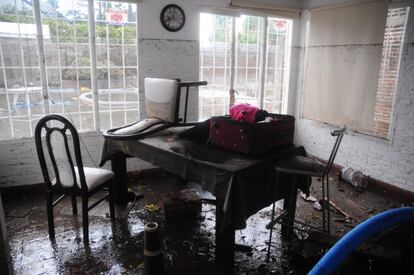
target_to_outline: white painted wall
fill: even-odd
[[[361,170],[366,174],[377,179],[384,181],[406,190],[414,191],[414,67],[414,6],[412,1],[398,1],[398,5],[411,5],[407,33],[403,50],[394,108],[394,116],[392,124],[392,140],[386,140],[362,134],[349,132],[343,139],[336,161],[339,165],[353,167]],[[331,126],[311,120],[300,118],[302,110],[301,105],[303,94],[303,69],[299,69],[301,73],[298,77],[296,109],[296,142],[304,145],[308,152],[322,158],[327,159],[331,150],[334,140],[330,135]],[[305,11],[302,15],[303,23],[305,27],[308,14]],[[302,42],[306,40],[306,27],[302,31]],[[299,55],[306,56],[302,43]],[[299,66],[303,68],[303,57]]]

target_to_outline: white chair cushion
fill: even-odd
[[[170,122],[174,122],[176,105],[178,82],[172,79],[154,78],[145,78],[144,82],[145,90],[146,107],[147,111],[147,117],[154,117]]]
[[[115,175],[113,172],[105,169],[88,167],[84,167],[85,180],[89,191],[91,191],[102,184],[113,178]],[[78,167],[74,167],[76,175],[76,180],[79,188],[81,188],[81,185],[78,172]],[[53,179],[52,183],[53,185],[56,183],[56,179]]]

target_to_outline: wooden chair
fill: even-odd
[[[346,131],[346,127],[341,129],[332,131],[331,135],[336,137],[336,140],[327,163],[323,163],[314,158],[301,156],[296,156],[286,161],[280,163],[275,167],[276,171],[276,178],[274,187],[276,195],[278,184],[279,173],[291,175],[293,179],[292,186],[295,186],[296,177],[301,175],[321,178],[322,190],[322,200],[323,204],[322,213],[322,232],[330,234],[330,207],[329,200],[330,202],[329,189],[329,173],[332,167],[342,139]],[[267,227],[270,231],[267,260],[268,262],[269,257],[272,234],[273,229],[275,224],[283,218],[282,216],[275,217],[275,201],[272,206],[271,222],[269,223]],[[289,209],[289,211],[294,211],[296,205],[291,206],[285,205],[284,209]],[[286,226],[292,228],[294,224],[294,220],[288,220]],[[285,211],[280,215],[286,215]],[[296,192],[297,188],[292,188]],[[292,236],[287,236],[290,240]],[[296,193],[290,195],[296,196]],[[284,232],[282,232],[283,237]]]
[[[67,195],[71,196],[73,214],[77,215],[77,208],[76,197],[81,197],[82,203],[83,235],[83,239],[86,244],[89,240],[88,211],[110,196],[109,197],[110,216],[113,223],[115,218],[114,214],[113,183],[114,173],[104,169],[88,167],[83,166],[80,148],[79,137],[76,129],[67,119],[59,115],[54,114],[43,117],[38,123],[35,130],[35,139],[37,152],[46,188],[46,196],[49,236],[51,240],[55,240],[54,222],[53,207],[58,203]],[[108,194],[88,207],[88,199],[94,194],[106,187],[108,188]],[[46,147],[53,169],[48,169],[45,152],[43,147]],[[53,194],[62,195],[53,202]],[[55,178],[51,178],[49,171],[53,171]],[[69,133],[71,136],[71,142],[68,138]],[[42,142],[42,137],[44,137],[45,142]],[[74,159],[71,153],[74,152]]]

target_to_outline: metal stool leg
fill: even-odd
[[[264,261],[269,262],[270,256],[270,251],[272,236],[273,228],[275,227],[271,226],[269,236],[268,244],[268,248],[266,258],[266,260]],[[275,205],[276,202],[273,202],[272,208],[272,212],[271,219],[272,220],[274,219]]]
[[[322,190],[322,222],[322,228],[324,233],[326,233],[326,226],[325,207],[326,203],[325,196],[325,188],[324,177],[321,178]]]
[[[326,193],[327,199],[326,203],[327,217],[327,232],[329,236],[330,234],[330,202],[329,185],[329,177],[327,174],[326,179]]]

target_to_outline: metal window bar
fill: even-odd
[[[45,53],[43,41],[43,32],[42,28],[41,21],[40,7],[39,0],[34,0],[33,3],[35,19],[37,32],[37,41],[39,54],[38,58],[39,58],[40,73],[42,89],[43,107],[43,114],[50,114],[49,102],[47,82],[47,78]]]
[[[232,34],[231,46],[230,75],[230,81],[229,100],[229,107],[230,107],[234,104],[235,98],[235,89],[234,91],[235,85],[235,75],[236,57],[235,53],[236,45],[236,43],[235,27],[236,27],[235,17],[231,17],[232,19],[232,30],[231,28]]]
[[[78,59],[78,52],[77,47],[78,49],[77,41],[76,22],[77,20],[74,18],[72,22],[73,26],[73,30],[74,30],[73,34],[75,55],[75,61],[76,81],[76,86],[78,97],[79,98],[81,94],[80,93],[79,73],[79,71],[78,64],[79,66]],[[78,100],[78,110],[77,112],[79,120],[79,129],[83,130],[81,110],[81,102],[82,101]],[[75,1],[72,1],[72,6],[74,2]]]
[[[54,5],[55,11],[55,17],[54,17],[56,24],[56,41],[57,45],[58,63],[58,68],[57,68],[59,72],[60,91],[59,91],[62,104],[61,103],[63,113],[66,113],[65,104],[63,104],[64,100],[63,93],[63,75],[62,71],[61,52],[60,35],[60,31],[58,23],[59,18],[58,20],[56,9],[57,8],[56,4],[57,4],[55,1],[55,7]]]
[[[227,54],[228,42],[228,18],[225,18],[225,22],[226,22],[224,30],[225,31],[225,35],[224,54],[224,77],[223,81],[224,87],[225,89],[227,85],[227,74],[228,62],[227,58],[228,58]],[[226,100],[224,95],[223,98],[222,110],[221,114],[225,114],[227,112],[226,107]]]
[[[199,55],[200,61],[200,68],[199,73],[200,79],[204,79],[204,48],[202,47],[200,47],[200,51]],[[199,107],[200,105],[199,111],[200,117],[204,117],[203,108],[202,96],[200,96],[199,99]],[[200,94],[204,91],[200,90]]]
[[[246,53],[245,68],[244,67],[245,73],[245,87],[249,86],[248,85],[248,67],[249,49],[249,37],[248,26],[245,31],[247,39],[247,43],[245,45],[246,49]],[[250,16],[247,16],[246,18],[247,22],[247,26],[251,25],[250,24]],[[246,87],[244,92],[247,97],[248,89],[248,87],[247,89]]]
[[[88,17],[89,45],[90,59],[91,81],[91,85],[93,96],[93,117],[94,129],[98,132],[100,129],[99,103],[98,93],[97,76],[97,71],[96,48],[96,42],[95,25],[94,4],[94,0],[88,0]]]
[[[109,122],[110,128],[113,128],[112,113],[112,92],[111,77],[110,58],[109,38],[109,25],[107,21],[106,23],[106,41],[107,59],[106,64],[107,62],[108,78],[108,88],[109,108]],[[108,2],[105,2],[105,9],[109,8],[108,7]]]
[[[136,90],[138,97],[137,107],[137,111],[138,119],[140,118],[139,105],[139,80],[140,78],[138,66],[139,62],[139,53],[138,34],[138,24],[139,26],[138,19],[138,5],[137,8],[137,13],[135,25],[135,29],[136,35],[135,33],[136,40],[134,44],[135,46],[136,44],[136,59],[137,57],[136,68],[137,75],[136,80]]]
[[[27,78],[26,73],[24,56],[23,52],[21,35],[20,26],[20,18],[19,11],[20,10],[16,9],[16,18],[18,30],[18,34],[19,46],[20,54],[22,62],[22,66],[24,89],[24,93],[26,98],[26,102],[27,106],[30,106],[30,98],[29,93],[27,89]],[[33,130],[31,124],[32,119],[31,112],[31,107],[27,108],[27,113],[29,129],[30,136],[34,135],[33,134]],[[15,4],[17,8],[17,0],[15,0]]]
[[[212,81],[215,85],[216,81],[215,77],[216,65],[216,49],[217,45],[216,40],[216,29],[214,26],[213,30],[214,45],[213,50],[213,66],[212,71],[213,75],[212,77]],[[215,96],[213,93],[212,102],[212,115],[216,114],[215,113]],[[217,26],[217,21],[218,17],[214,17],[214,24],[212,25]]]
[[[127,120],[126,103],[126,91],[125,93],[126,85],[126,78],[125,59],[125,55],[124,36],[124,27],[122,24],[121,29],[121,44],[122,60],[123,78],[123,86],[124,90],[123,94],[124,106],[123,114],[124,112],[124,124],[127,124]]]
[[[280,87],[281,91],[280,101],[279,105],[280,107],[280,111],[283,113],[287,113],[288,95],[289,84],[290,70],[290,62],[289,62],[291,54],[290,45],[291,47],[291,38],[292,36],[291,31],[292,25],[292,21],[288,20],[286,22],[286,31],[285,31],[283,39],[284,39],[283,50],[283,85]]]
[[[1,44],[0,45],[0,54],[2,69],[3,76],[5,88],[5,92],[8,110],[8,116],[10,124],[11,136],[13,138],[15,138],[14,128],[12,116],[10,100],[9,101],[9,96],[7,80],[5,67],[4,60],[3,52]]]
[[[259,62],[259,56],[257,56],[257,62],[258,66],[260,66],[258,71],[260,77],[259,88],[259,94],[260,92],[259,101],[259,105],[261,109],[264,109],[265,89],[266,69],[268,64],[266,55],[268,42],[268,18],[266,17],[262,19],[263,23],[261,29],[262,35],[260,39],[261,43],[260,56],[260,65]]]
[[[261,24],[263,18],[259,17],[258,20],[258,24],[256,34],[256,41],[257,39],[256,48],[256,52],[255,73],[255,79],[254,92],[254,96],[256,100],[256,104],[259,103],[259,108],[261,105],[261,100],[262,102],[261,93],[261,87],[264,84],[258,81],[261,77],[261,65],[263,62],[262,51],[261,53],[262,49],[261,43],[263,42],[262,37],[263,33],[263,24]],[[248,69],[249,67],[247,63]]]
[[[274,73],[274,88],[275,88],[277,92],[273,93],[273,111],[275,111],[275,102],[276,100],[278,106],[278,110],[276,111],[281,112],[280,108],[281,96],[282,91],[280,91],[280,87],[277,83],[277,81],[279,74],[283,74],[283,65],[280,65],[281,57],[282,54],[285,55],[285,53],[283,50],[283,54],[280,48],[277,48],[281,45],[280,42],[280,30],[276,28],[276,35],[275,52]]]

